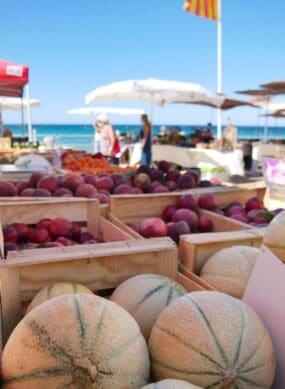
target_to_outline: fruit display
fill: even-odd
[[[256,388],[270,388],[273,382],[275,374],[275,356],[270,336],[258,315],[248,306],[240,300],[219,292],[208,292],[194,292],[177,299],[162,312],[154,324],[149,341],[149,348],[151,359],[153,375],[156,381],[167,378],[180,379],[205,388],[241,388],[245,389]]]
[[[33,226],[22,223],[16,223],[5,225],[3,228],[3,234],[5,245],[5,250],[9,251],[29,249],[40,248],[47,248],[67,246],[71,246],[81,244],[103,243],[103,240],[95,237],[87,231],[83,230],[81,226],[77,223],[71,222],[63,217],[59,217],[54,219],[43,219]]]
[[[87,293],[92,294],[93,292],[88,288],[83,285],[75,283],[60,282],[50,285],[42,289],[37,293],[29,304],[27,308],[26,313],[27,314],[33,309],[39,305],[51,299],[62,295],[69,294],[76,294]]]
[[[185,381],[179,380],[170,379],[166,379],[156,383],[147,385],[140,389],[202,389],[202,388],[195,385],[190,384]]]
[[[51,299],[36,307],[18,323],[5,346],[2,356],[1,367],[2,378],[7,389],[28,387],[33,388],[89,388],[93,387],[126,389],[131,388],[140,388],[149,382],[150,365],[147,345],[136,322],[131,315],[118,305],[103,298],[85,293],[81,294],[65,295]]]
[[[226,248],[219,251],[209,258],[201,270],[201,278],[213,286],[216,290],[241,299],[243,296],[251,273],[255,264],[257,258],[260,253],[260,250],[254,247],[244,246],[231,246],[233,247]]]
[[[135,318],[139,325],[142,333],[147,340],[148,340],[152,327],[155,321],[164,308],[178,298],[188,293],[183,287],[176,282],[166,277],[154,274],[143,274],[128,279],[117,287],[111,296],[110,300],[117,303],[125,309]]]
[[[177,243],[181,235],[193,233],[206,233],[215,231],[215,224],[211,218],[211,213],[205,211],[210,210],[215,211],[218,204],[216,197],[211,194],[203,194],[198,197],[189,193],[185,193],[180,196],[175,204],[167,205],[163,210],[161,215],[157,217],[149,217],[141,220],[137,226],[133,223],[128,225],[145,238],[168,236]],[[203,205],[204,210],[199,209]],[[237,229],[243,227],[239,225]]]

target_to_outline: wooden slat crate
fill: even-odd
[[[201,268],[210,257],[218,251],[222,249],[236,245],[244,245],[257,247],[261,247],[263,239],[264,230],[255,228],[246,230],[226,232],[206,234],[199,234],[185,235],[180,238],[179,249],[180,260],[183,266],[189,271],[199,274]]]
[[[200,188],[178,193],[179,192],[169,193],[150,194],[140,195],[117,195],[111,196],[110,206],[110,210],[113,215],[120,219],[127,218],[130,223],[135,219],[149,217],[153,216],[153,210],[156,210],[157,214],[161,214],[164,208],[168,205],[176,203],[181,194],[190,193],[196,196],[203,193],[214,193],[218,199],[221,206],[227,205],[233,201],[245,202],[250,196],[256,196],[263,198],[265,190],[259,188],[250,190],[233,187],[217,187],[215,188]]]

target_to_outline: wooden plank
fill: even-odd
[[[121,227],[116,225],[109,219],[110,215],[110,214],[107,215],[108,219],[106,219],[102,217],[100,217],[100,235],[104,241],[108,242],[112,242],[126,240],[132,240],[136,239],[123,228],[119,228]],[[125,224],[121,223],[124,228]]]
[[[135,231],[130,227],[125,224],[125,223],[115,216],[113,214],[109,213],[108,215],[108,219],[116,226],[127,233],[129,235],[133,237],[131,238],[138,239],[144,239],[140,234]]]
[[[11,332],[20,319],[21,317],[21,312],[20,289],[20,284],[19,269],[1,269],[0,275],[1,285],[1,311],[3,330],[3,342],[6,342]]]
[[[88,232],[89,232],[96,237],[100,236],[99,235],[100,212],[99,205],[99,201],[91,201],[93,202],[88,202],[86,203],[87,221],[87,228]]]
[[[180,238],[179,249],[179,258],[184,267],[188,270],[199,274],[201,268],[209,258],[219,250],[236,245],[244,245],[258,247],[262,245],[264,230],[255,228],[257,229],[242,230],[240,231],[234,231],[219,233],[199,234],[185,235]]]

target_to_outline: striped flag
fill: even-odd
[[[191,13],[195,14],[198,16],[214,20],[219,20],[220,18],[218,8],[218,4],[219,0],[185,0],[184,6],[184,10]]]

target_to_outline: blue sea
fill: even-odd
[[[33,127],[36,131],[38,141],[43,141],[45,137],[51,136],[55,137],[57,146],[65,148],[70,148],[89,151],[93,151],[93,139],[94,131],[91,125],[50,124],[40,125],[33,124]],[[240,140],[245,139],[264,139],[264,127],[244,126],[237,126],[238,130],[238,137]],[[285,128],[279,127],[269,127],[268,130],[266,140],[285,139]],[[140,125],[114,125],[115,130],[118,130],[122,135],[129,132],[138,133],[140,130]],[[28,130],[26,126],[23,127],[19,125],[8,125],[7,123],[6,128],[11,128],[15,137],[24,135],[27,136]],[[176,126],[187,135],[199,128],[203,128],[203,126],[196,125]],[[153,127],[154,134],[158,134],[160,129],[161,125],[157,125]],[[216,133],[216,127],[212,128],[214,136]],[[173,126],[166,126],[166,128],[172,128]]]

